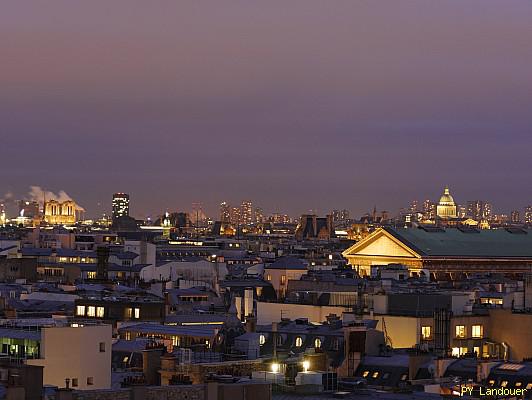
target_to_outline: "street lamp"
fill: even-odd
[[[279,371],[279,367],[280,367],[278,363],[276,362],[274,362],[273,364],[272,362],[271,369],[273,373],[278,373]]]
[[[305,373],[308,372],[308,371],[310,367],[310,362],[308,360],[304,360],[302,364],[303,364],[303,370]]]

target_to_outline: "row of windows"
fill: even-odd
[[[508,387],[509,382],[506,380],[502,380],[500,383],[500,387],[504,388]],[[514,388],[522,388],[523,386],[523,382],[517,381],[514,386],[516,387]],[[532,382],[528,382],[526,386],[526,390],[532,390]],[[496,384],[495,380],[492,379],[488,381],[488,383],[490,386],[494,386]]]
[[[483,338],[484,333],[483,330],[483,325],[477,324],[479,325],[472,325],[471,330],[471,338]],[[467,329],[465,325],[455,325],[455,338],[467,338]],[[421,326],[421,335],[423,340],[428,340],[432,339],[432,326]]]
[[[379,371],[375,371],[372,373],[368,370],[367,370],[362,373],[362,377],[366,378],[370,377],[373,379],[378,379],[380,375],[380,373]],[[381,379],[385,380],[389,378],[390,377],[390,373],[387,372],[382,375]],[[407,379],[408,375],[406,374],[402,374],[401,376],[401,380],[404,381]]]
[[[94,378],[92,377],[87,377],[86,382],[87,385],[89,386],[94,385]],[[71,379],[72,385],[72,387],[78,387],[79,385],[79,383],[78,378],[73,378]]]
[[[83,316],[100,318],[104,318],[105,314],[105,307],[101,306],[94,306],[76,305],[76,316]],[[126,308],[126,318],[131,318],[140,319],[140,308]]]
[[[79,305],[77,306],[76,307],[76,314],[77,316],[81,316],[94,317],[103,318],[105,313],[105,308],[100,306],[89,306]]]
[[[303,344],[303,339],[301,336],[297,336],[294,343],[296,347],[300,348]],[[317,349],[321,349],[322,345],[322,340],[319,338],[315,338],[314,341],[314,348]],[[259,337],[259,343],[262,347],[266,342],[266,336],[262,334]],[[277,335],[277,345],[281,345],[283,344],[281,335]],[[333,344],[336,350],[337,345],[337,341],[334,341]]]

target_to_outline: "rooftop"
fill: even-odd
[[[496,258],[532,258],[532,231],[520,229],[516,231],[504,229],[470,231],[456,228],[438,228],[434,229],[412,228],[397,228],[385,227],[386,231],[421,255],[428,257],[458,257],[479,258],[483,257]]]

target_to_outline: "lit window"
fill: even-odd
[[[406,381],[408,377],[408,376],[407,374],[403,374],[401,377],[401,381]]]
[[[472,337],[475,338],[482,338],[483,336],[483,326],[481,325],[473,325],[472,328]]]
[[[87,311],[87,316],[91,317],[95,317],[96,313],[96,307],[94,306],[88,306]]]
[[[179,337],[177,336],[172,336],[172,345],[175,346],[179,346]]]
[[[455,330],[455,334],[456,338],[465,338],[466,336],[466,327],[463,325],[456,325]]]
[[[104,316],[104,307],[97,307],[96,312],[96,316],[99,318],[103,318]]]
[[[495,380],[491,379],[493,380],[489,380],[488,384],[491,386],[494,386],[495,382]]]
[[[477,358],[480,354],[480,347],[475,346],[474,348],[473,346],[473,352],[476,354]]]
[[[96,277],[96,272],[94,271],[91,271],[87,272],[87,278],[90,279],[95,279]]]
[[[298,336],[297,338],[296,336],[295,345],[297,347],[301,347],[303,343],[303,342],[302,338]]]
[[[316,349],[320,349],[322,344],[321,339],[317,338],[316,338],[314,342],[314,346]]]
[[[281,275],[280,280],[280,284],[283,285],[286,283],[286,275]]]
[[[260,345],[264,345],[266,341],[265,335],[261,334],[259,338],[259,343]]]
[[[365,372],[361,375],[365,378],[369,375],[369,371],[363,371]]]
[[[272,279],[272,278],[271,274],[267,274],[266,279],[267,281],[271,281]]]
[[[379,374],[379,372],[377,371],[372,374],[372,378],[374,379],[378,378]]]
[[[458,347],[454,347],[453,346],[451,355],[454,357],[458,357],[460,354],[460,349]]]
[[[94,385],[94,378],[92,377],[87,377],[87,385]]]
[[[431,338],[431,327],[429,326],[422,326],[421,329],[422,338],[423,340],[427,340]]]
[[[76,315],[80,316],[84,316],[85,314],[85,306],[83,305],[78,305],[76,308]]]
[[[532,382],[530,383],[528,383],[526,387],[527,390],[532,390]]]
[[[515,385],[515,387],[519,387],[518,388],[522,386],[522,382],[516,382]]]
[[[501,387],[505,388],[506,387],[508,386],[508,382],[507,380],[503,380],[501,383]]]
[[[132,308],[127,308],[125,309],[126,317],[127,318],[129,319],[132,318]]]
[[[135,308],[134,311],[134,317],[135,319],[139,319],[140,317],[140,308]]]

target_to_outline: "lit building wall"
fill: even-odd
[[[129,195],[125,193],[116,193],[113,195],[112,206],[112,216],[113,220],[125,216],[129,216]]]
[[[83,390],[92,389],[109,389],[111,385],[111,361],[112,339],[112,325],[88,325],[81,327],[48,327],[42,328],[40,349],[41,359],[26,361],[31,365],[44,366],[44,384],[65,387],[65,380],[70,379],[70,387]]]
[[[44,218],[45,222],[55,225],[70,224],[74,224],[76,221],[76,213],[77,207],[75,202],[71,200],[68,200],[64,202],[59,202],[55,200],[49,200],[44,205]]]

